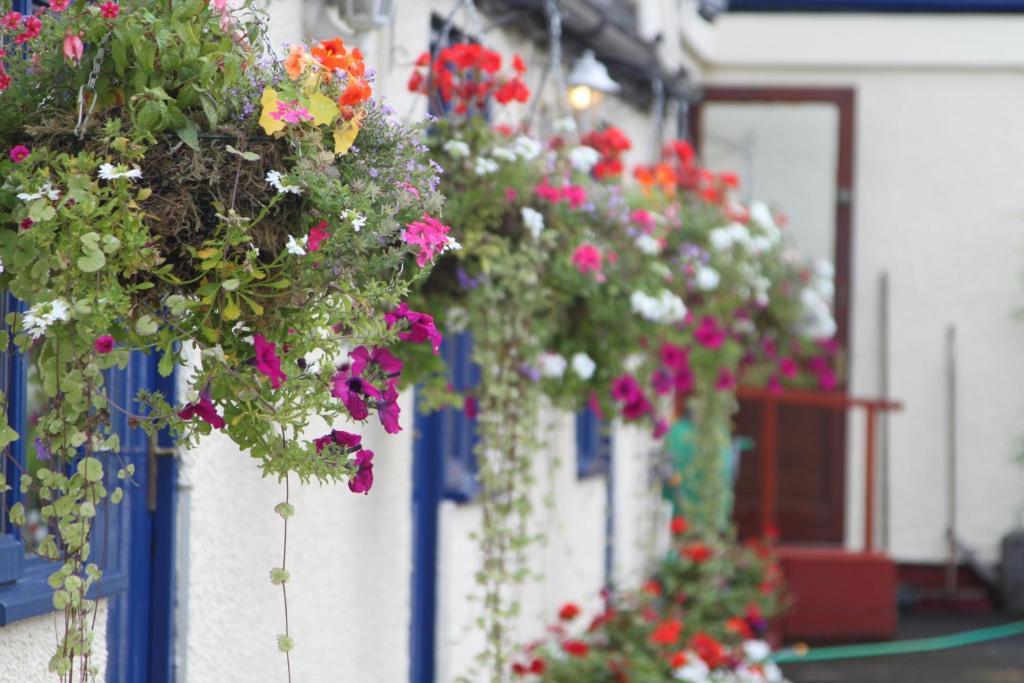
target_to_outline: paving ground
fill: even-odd
[[[788,664],[782,667],[786,677],[794,683],[1024,683],[1024,635],[975,645],[936,652],[799,664]],[[960,615],[956,616],[909,616],[900,618],[899,640],[937,636],[996,625],[1013,621],[1012,617]]]

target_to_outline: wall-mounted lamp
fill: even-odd
[[[570,105],[574,110],[581,112],[596,108],[600,103],[604,93],[615,93],[621,90],[621,86],[611,78],[605,65],[597,59],[594,52],[588,49],[583,54],[575,63],[566,81],[569,88],[568,97]]]

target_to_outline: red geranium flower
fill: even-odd
[[[559,610],[559,618],[564,621],[569,621],[577,617],[580,613],[580,609],[575,603],[567,603]]]
[[[700,564],[706,561],[712,556],[713,552],[708,546],[700,542],[694,542],[680,549],[680,555],[688,559],[696,564]]]
[[[589,651],[589,645],[585,642],[578,640],[571,639],[562,642],[562,649],[567,653],[576,657],[583,657],[587,655]]]
[[[656,644],[668,646],[674,645],[679,640],[683,626],[682,622],[677,619],[672,618],[660,622],[652,632],[650,636],[650,641]]]
[[[670,526],[672,534],[679,535],[684,534],[689,528],[688,523],[684,517],[680,516],[674,516]]]

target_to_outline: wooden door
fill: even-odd
[[[848,349],[850,297],[854,127],[854,91],[847,89],[706,87],[702,101],[693,109],[690,121],[692,137],[709,169],[737,171],[741,179],[740,193],[744,200],[763,199],[788,216],[787,230],[803,253],[831,261],[835,267],[834,309],[840,343]],[[844,537],[846,421],[844,413],[822,408],[783,406],[779,410],[777,455],[778,463],[778,531],[781,542],[818,543],[841,543]],[[761,405],[743,400],[736,422],[736,433],[750,437],[756,445],[741,457],[736,489],[734,517],[742,536],[759,535],[760,472],[757,439],[760,433]]]

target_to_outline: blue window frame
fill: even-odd
[[[587,407],[576,414],[577,477],[582,478],[597,475],[606,475],[610,472],[611,458],[611,443],[610,436],[600,416],[591,408]]]

